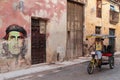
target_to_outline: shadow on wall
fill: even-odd
[[[63,47],[59,46],[57,48],[57,52],[56,50],[57,54],[57,61],[60,61],[61,62],[65,60],[65,51]]]

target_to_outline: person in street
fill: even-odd
[[[98,63],[98,66],[101,65],[102,52],[103,48],[103,40],[105,39],[100,38],[96,38],[95,43],[95,52],[97,55],[97,57],[98,61],[97,59]]]
[[[91,50],[91,51],[95,51],[95,54],[97,55],[97,62],[98,62],[98,67],[101,64],[101,58],[102,58],[103,42],[104,39],[101,38],[95,38],[95,40],[94,43],[88,49],[90,51]],[[91,49],[92,49],[92,50]]]

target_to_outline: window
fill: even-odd
[[[40,33],[42,34],[46,34],[46,20],[41,20],[39,24],[40,24]]]
[[[110,15],[109,13],[110,17],[109,20],[111,24],[117,24],[119,21],[119,12],[114,9],[116,8],[112,5],[110,5]]]
[[[95,33],[96,34],[101,34],[101,27],[96,26]]]
[[[102,16],[101,12],[102,14],[102,0],[97,0],[96,6],[97,4],[96,8],[96,12],[97,10],[96,15],[97,17],[101,18]]]

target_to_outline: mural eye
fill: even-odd
[[[23,39],[25,37],[21,36],[18,36],[18,39]]]
[[[10,39],[14,39],[16,37],[14,36],[10,36]]]

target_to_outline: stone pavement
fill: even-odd
[[[49,64],[45,63],[31,66],[30,68],[26,69],[19,70],[5,73],[1,73],[0,76],[0,80],[3,80],[16,77],[22,76],[33,73],[41,72],[54,69],[62,68],[73,65],[85,62],[90,60],[92,58],[90,57],[80,57],[80,58],[69,61],[59,62],[54,63],[56,64]]]

